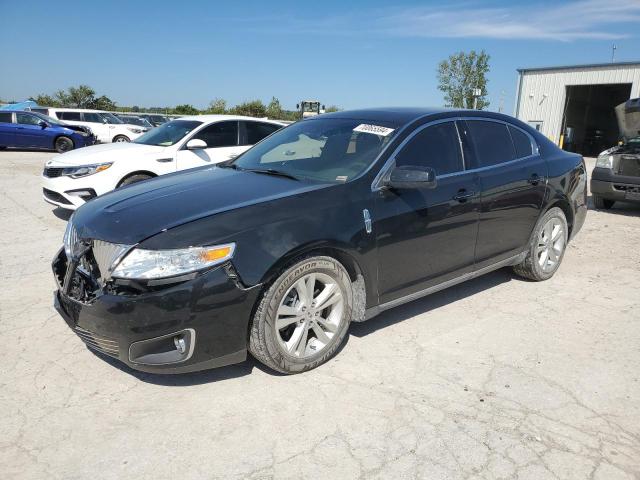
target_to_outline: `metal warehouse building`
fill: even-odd
[[[631,98],[640,97],[640,62],[616,63],[518,69],[519,74],[515,110],[515,116],[539,130],[549,138],[567,150],[574,151],[586,155],[593,155],[617,143],[619,136],[614,107]]]

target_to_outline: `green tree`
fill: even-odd
[[[63,106],[58,99],[50,95],[46,94],[40,94],[34,97],[30,97],[30,100],[35,101],[38,105],[42,106],[53,107],[61,107]]]
[[[240,115],[256,117],[267,117],[266,107],[261,100],[254,100],[252,101],[247,101],[235,106],[229,113]]]
[[[89,103],[87,108],[91,108],[99,110],[103,110],[112,111],[116,110],[116,104],[109,98],[103,95],[97,98],[96,98],[91,102]]]
[[[438,69],[438,89],[444,92],[444,98],[447,106],[458,108],[474,108],[474,100],[473,89],[480,89],[481,94],[477,99],[476,109],[482,110],[490,105],[487,99],[487,82],[486,75],[489,71],[489,61],[490,57],[483,49],[479,54],[474,50],[468,53],[460,52],[450,55],[448,59],[440,62]]]
[[[219,98],[215,98],[209,103],[209,107],[207,112],[211,114],[225,114],[227,110],[227,103],[225,99]]]
[[[90,87],[86,85],[81,85],[77,87],[69,87],[67,93],[60,98],[64,100],[65,106],[80,108],[92,108],[95,101],[95,91]]]
[[[181,105],[178,105],[173,109],[173,113],[180,115],[196,115],[200,113],[200,111],[193,106],[189,104],[185,104]]]
[[[325,113],[328,113],[341,111],[341,110],[338,106],[334,105],[331,105],[325,109]]]
[[[281,105],[279,101],[276,97],[272,97],[271,101],[266,108],[266,114],[269,118],[274,119],[281,119],[283,115],[283,110]]]

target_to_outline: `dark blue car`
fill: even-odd
[[[7,148],[21,148],[54,150],[61,153],[77,148],[94,144],[96,138],[87,127],[69,125],[45,115],[33,112],[21,111],[0,111],[0,149]]]

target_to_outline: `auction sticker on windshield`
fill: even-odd
[[[394,129],[376,125],[368,124],[361,124],[353,129],[353,131],[373,134],[386,137],[394,131]]]

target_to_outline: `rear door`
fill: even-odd
[[[207,126],[197,132],[185,142],[185,146],[177,152],[177,169],[181,170],[199,167],[219,163],[234,158],[248,147],[239,146],[239,128],[238,121],[220,121]],[[207,149],[191,150],[186,149],[186,143],[192,139],[199,139],[204,141],[207,145]]]
[[[479,182],[476,173],[465,171],[462,151],[455,121],[448,121],[419,128],[395,155],[395,166],[411,165],[426,166],[436,169],[437,185],[434,189],[391,189],[378,192],[375,208],[371,213],[378,246],[379,270],[379,294],[381,303],[392,301],[449,280],[472,270],[478,225],[479,197]]]
[[[16,126],[13,122],[13,112],[0,112],[0,146],[20,146],[16,144],[16,140],[15,136],[17,124]]]
[[[537,146],[533,138],[523,130],[505,122],[489,119],[469,119],[460,123],[464,141],[469,143],[472,153],[470,160],[471,168],[477,169],[481,185],[481,204],[476,252],[476,269],[481,268],[522,252],[525,248],[539,216],[546,192],[547,178],[547,168],[544,159],[539,156]]]

